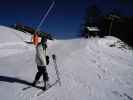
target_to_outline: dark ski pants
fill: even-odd
[[[46,83],[49,79],[48,74],[46,68],[46,66],[37,66],[38,72],[36,74],[35,79],[33,84],[37,84],[35,83],[41,78],[39,77],[43,76],[44,85],[46,88]]]

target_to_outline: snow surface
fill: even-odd
[[[48,67],[47,67],[50,79],[50,83],[53,83],[56,79],[55,70],[54,72],[54,67],[51,56],[53,54],[57,54],[57,64],[59,69],[61,81],[61,87],[58,84],[51,88],[46,92],[39,96],[36,96],[40,90],[35,88],[31,88],[25,91],[21,89],[28,86],[21,81],[27,81],[32,82],[34,78],[36,71],[37,71],[35,61],[35,49],[33,45],[24,43],[27,34],[4,26],[0,26],[0,33],[1,35],[0,40],[0,99],[3,100],[133,100],[133,59],[133,55],[132,51],[125,48],[121,49],[116,46],[110,47],[115,41],[120,40],[114,37],[99,38],[83,39],[84,38],[65,40],[58,40],[48,41],[48,55],[50,55],[50,63]]]

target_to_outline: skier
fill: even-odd
[[[44,91],[46,88],[47,82],[49,79],[48,74],[46,68],[46,67],[49,63],[49,56],[46,56],[46,47],[47,49],[46,40],[44,39],[42,39],[40,43],[37,44],[36,49],[36,60],[38,72],[36,74],[35,78],[33,82],[34,87],[35,86],[37,82],[40,78],[43,74],[44,87],[43,88]]]

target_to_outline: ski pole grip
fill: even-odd
[[[54,53],[52,56],[53,59],[56,59],[56,55]]]

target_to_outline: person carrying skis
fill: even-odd
[[[38,72],[36,74],[35,78],[33,82],[34,87],[35,86],[37,82],[40,78],[42,75],[43,77],[44,85],[43,89],[45,90],[46,88],[47,82],[49,79],[48,74],[46,68],[46,67],[49,63],[49,56],[46,55],[46,50],[47,46],[46,43],[46,39],[44,39],[42,38],[41,42],[37,44],[36,49],[36,60]]]

